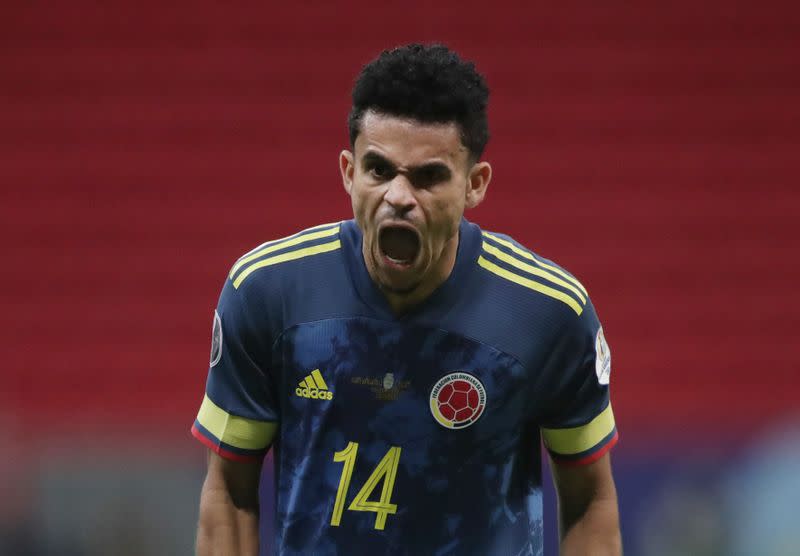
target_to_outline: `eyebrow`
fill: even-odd
[[[421,172],[446,172],[448,177],[452,170],[445,163],[437,161],[414,166],[408,166],[408,174],[417,174]],[[382,163],[396,170],[398,166],[383,156],[373,151],[369,151],[362,156],[362,164],[375,163]]]

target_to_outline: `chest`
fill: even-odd
[[[292,433],[313,442],[321,436],[333,434],[354,441],[380,440],[393,445],[421,438],[432,441],[472,443],[515,433],[535,418],[537,409],[543,402],[536,369],[526,368],[515,358],[479,341],[435,328],[360,318],[326,320],[296,326],[285,332],[274,348],[273,359],[281,407],[281,421]]]

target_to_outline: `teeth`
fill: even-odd
[[[402,260],[393,258],[387,255],[387,258],[394,263],[399,264],[408,264],[408,261],[406,260]]]

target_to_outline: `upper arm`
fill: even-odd
[[[617,429],[610,398],[610,351],[592,304],[588,303],[582,315],[566,322],[557,342],[556,352],[549,369],[549,385],[552,395],[541,422],[541,432],[544,443],[554,461],[560,464],[577,466],[590,464],[602,458],[617,441]]]
[[[578,519],[585,514],[591,504],[607,504],[609,511],[616,513],[617,504],[616,493],[610,462],[610,455],[607,453],[595,461],[586,465],[568,465],[560,464],[551,459],[551,467],[559,503],[559,509],[561,516],[562,528],[566,530]]]
[[[209,450],[207,473],[204,488],[205,493],[223,492],[223,499],[228,499],[237,508],[247,510],[255,510],[258,506],[258,492],[261,470],[261,462],[246,462],[236,461],[222,457],[213,451]]]
[[[559,500],[560,522],[562,533],[568,531],[585,515],[590,515],[594,523],[600,522],[609,530],[618,530],[618,518],[616,494],[611,468],[609,451],[616,443],[618,436],[610,398],[609,382],[610,374],[610,351],[592,304],[588,303],[580,318],[568,321],[559,339],[557,355],[554,359],[552,387],[553,398],[541,426],[542,438],[551,458],[553,477]]]
[[[209,451],[208,468],[206,478],[201,492],[196,551],[198,555],[209,556],[214,554],[258,555],[259,491],[259,482],[261,471],[261,462],[242,462],[225,459],[213,451]]]
[[[249,294],[245,288],[234,288],[230,280],[226,280],[214,317],[212,352],[204,397],[192,430],[193,435],[216,454],[230,460],[242,462],[260,462],[275,438],[279,415],[276,388],[269,369],[270,355],[270,334],[264,297],[257,290]]]

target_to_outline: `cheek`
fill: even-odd
[[[351,194],[351,202],[354,215],[359,222],[372,219],[374,214],[376,205],[380,204],[380,197],[375,188],[360,186],[355,182]]]
[[[434,214],[441,227],[448,229],[452,228],[453,224],[457,227],[465,208],[465,201],[463,196],[458,190],[448,195],[437,198],[432,204]]]

